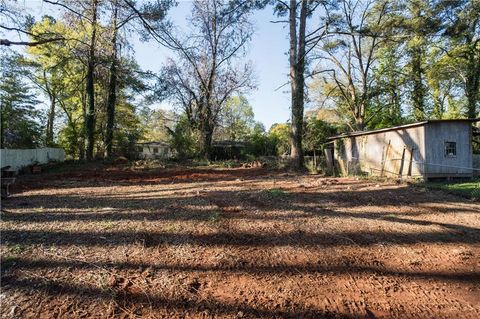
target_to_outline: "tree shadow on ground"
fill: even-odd
[[[23,224],[34,227],[20,227],[2,230],[2,244],[11,246],[30,245],[58,251],[75,246],[93,250],[98,247],[106,249],[132,245],[159,250],[187,245],[210,248],[223,248],[256,249],[260,252],[279,247],[323,249],[337,247],[369,248],[376,245],[393,246],[424,244],[447,244],[478,245],[480,241],[480,229],[467,225],[421,219],[423,215],[452,213],[452,204],[459,213],[475,214],[480,211],[471,205],[461,205],[466,200],[452,196],[439,197],[427,196],[411,186],[395,189],[361,189],[362,181],[357,182],[359,189],[349,190],[351,184],[340,181],[322,188],[305,189],[295,186],[273,194],[269,189],[227,190],[230,184],[217,187],[213,190],[203,189],[198,195],[194,190],[199,188],[184,181],[170,185],[180,194],[163,195],[161,190],[144,190],[123,199],[121,194],[94,194],[90,197],[72,192],[52,199],[50,194],[33,194],[11,198],[2,214],[2,221],[14,224]],[[263,265],[239,259],[234,265],[218,265],[151,262],[117,262],[45,259],[23,255],[9,258],[2,269],[2,285],[29,293],[44,293],[51,297],[72,296],[86,303],[92,303],[113,301],[126,307],[143,305],[147,308],[166,311],[173,317],[191,312],[199,315],[206,312],[235,317],[239,312],[248,317],[281,318],[373,318],[367,310],[353,315],[339,310],[325,311],[298,304],[276,306],[238,302],[230,303],[213,298],[199,298],[195,292],[185,293],[182,297],[162,295],[154,292],[75,284],[65,280],[38,276],[56,270],[72,271],[89,270],[125,272],[148,268],[157,272],[213,273],[218,276],[236,274],[247,274],[255,276],[289,276],[304,274],[387,276],[404,278],[408,280],[424,280],[462,284],[480,281],[480,273],[476,271],[417,271],[388,268],[381,264],[371,265],[352,261],[324,263],[314,261],[292,264]],[[194,229],[166,231],[156,228],[125,230],[116,226],[109,230],[71,227],[80,222],[143,222],[147,223],[187,221],[195,224],[208,222],[213,212],[218,212],[223,220],[207,232],[199,232]],[[394,225],[410,225],[424,227],[423,231],[375,230],[368,229],[328,231],[295,229],[294,223],[305,224],[325,218],[339,220],[378,221]],[[285,223],[293,228],[268,230],[223,228],[223,221],[270,222]],[[388,207],[382,212],[369,212],[368,207],[373,205],[397,207],[407,205],[427,210],[406,212],[392,215]],[[219,177],[218,181],[233,181],[244,173]],[[283,180],[295,182],[295,177],[283,176]],[[349,212],[352,205],[365,208]],[[251,175],[246,183],[258,180]],[[36,271],[37,276],[21,276]],[[431,205],[447,203],[445,207]],[[432,231],[431,226],[440,227]],[[43,223],[50,223],[42,229]]]
[[[194,294],[188,297],[172,298],[129,289],[116,290],[112,289],[104,289],[83,285],[79,285],[63,282],[46,281],[41,279],[33,278],[23,279],[12,277],[6,277],[5,284],[30,293],[32,287],[35,287],[36,291],[45,293],[51,296],[69,296],[80,299],[85,303],[94,303],[114,301],[122,309],[134,307],[139,310],[143,308],[148,311],[165,310],[171,317],[183,316],[189,313],[205,316],[211,313],[218,315],[228,315],[234,318],[250,317],[259,318],[314,318],[334,319],[372,318],[366,314],[358,313],[354,315],[332,311],[323,311],[296,304],[289,305],[288,309],[273,310],[261,305],[252,306],[245,303],[228,303],[213,299],[197,299]]]
[[[397,214],[395,209],[391,210],[388,206],[395,207],[402,207],[404,202],[397,200],[398,196],[410,194],[411,190],[406,187],[395,191],[378,189],[372,190],[344,191],[341,195],[323,192],[302,192],[286,193],[279,198],[272,198],[265,192],[260,190],[234,191],[204,190],[198,195],[184,193],[176,197],[159,195],[145,198],[143,192],[131,197],[121,199],[102,194],[87,197],[76,194],[56,196],[54,201],[49,195],[31,195],[11,201],[3,208],[2,217],[4,221],[36,223],[40,222],[111,221],[207,221],[214,212],[222,212],[222,218],[247,221],[262,220],[278,221],[311,219],[321,217],[325,218],[366,219],[396,223],[423,226],[439,226],[454,232],[458,235],[466,235],[479,232],[480,229],[462,225],[418,219],[419,216],[443,213],[451,213],[453,206],[456,213],[480,213],[480,208],[476,208],[471,205],[467,206],[457,205],[449,200],[450,206],[440,207],[430,205],[442,203],[441,198],[435,202],[422,198],[421,193],[411,197],[409,204],[418,207],[418,211]],[[368,212],[370,206],[382,200],[386,208],[380,212]],[[352,201],[365,209],[353,212],[346,210]],[[11,212],[19,206],[24,210],[21,212]],[[374,203],[370,198],[376,198]]]
[[[221,231],[209,234],[200,234],[184,232],[178,233],[171,232],[117,231],[55,231],[33,230],[3,230],[2,235],[3,242],[12,245],[18,244],[29,245],[41,245],[45,247],[54,246],[67,246],[72,245],[88,247],[99,246],[117,246],[141,243],[146,247],[155,247],[165,245],[195,245],[212,247],[213,246],[223,247],[227,246],[238,247],[283,247],[287,246],[310,247],[335,247],[354,244],[359,247],[366,247],[380,244],[401,245],[408,245],[420,243],[441,244],[476,244],[480,243],[477,229],[471,230],[466,227],[462,234],[437,231],[417,232],[350,231],[307,233],[302,231],[253,233],[238,231],[233,232]]]
[[[3,270],[4,271],[12,267],[24,270],[49,269],[62,268],[74,270],[85,269],[93,270],[98,269],[109,269],[119,271],[134,271],[140,269],[156,272],[166,271],[181,272],[194,272],[198,273],[211,272],[236,274],[236,273],[256,275],[273,274],[289,276],[289,275],[308,274],[360,274],[390,276],[399,276],[414,280],[420,279],[471,283],[480,280],[480,271],[474,271],[470,272],[463,271],[459,272],[431,271],[409,271],[398,269],[390,269],[384,266],[380,265],[373,266],[355,262],[354,260],[346,259],[330,264],[325,264],[323,260],[316,263],[312,261],[306,264],[253,265],[246,261],[239,261],[234,265],[210,265],[198,264],[194,265],[188,264],[170,264],[135,262],[96,262],[94,263],[77,259],[70,259],[56,260],[52,258],[46,259],[17,257],[9,259]]]

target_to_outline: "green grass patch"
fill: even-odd
[[[398,217],[394,214],[389,214],[384,216],[386,217],[385,218],[393,219]]]
[[[473,199],[478,200],[480,199],[480,179],[464,182],[430,182],[425,184],[426,188],[438,189],[446,191],[463,196],[469,198]]]
[[[264,191],[267,195],[268,196],[272,198],[281,198],[287,196],[288,193],[281,189],[277,188],[273,188]]]
[[[15,254],[20,254],[24,252],[28,247],[28,246],[22,244],[10,245],[7,244],[6,247],[10,253]]]
[[[3,255],[1,259],[1,263],[2,267],[4,270],[10,267],[15,264],[15,263],[18,259],[17,257],[10,255]]]
[[[208,217],[209,222],[214,223],[218,223],[220,220],[221,222],[222,216],[220,212],[212,212],[209,217],[209,219]]]

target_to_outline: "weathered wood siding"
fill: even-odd
[[[376,175],[395,177],[406,176],[430,178],[437,177],[469,177],[473,175],[472,135],[471,122],[460,121],[430,122],[406,128],[400,128],[387,131],[367,133],[363,135],[347,137],[335,140],[335,158],[337,165],[337,171],[345,175],[366,173]],[[445,154],[445,142],[456,142],[456,156],[450,156]]]
[[[335,156],[339,169],[342,174],[352,174],[367,173],[373,175],[380,175],[394,177],[401,175],[419,176],[423,175],[423,164],[425,157],[425,130],[424,126],[413,127],[352,137],[348,137],[341,139],[335,141]]]
[[[472,169],[473,164],[472,157],[472,136],[471,123],[458,121],[460,122],[435,122],[426,124],[426,165],[426,177],[435,177],[472,175]],[[456,142],[456,156],[445,156],[445,142]]]
[[[473,154],[473,168],[475,169],[474,172],[473,172],[475,176],[480,176],[480,154]]]

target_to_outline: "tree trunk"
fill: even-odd
[[[424,120],[425,118],[424,100],[425,96],[425,90],[423,82],[422,56],[422,50],[419,48],[414,48],[412,51],[412,67],[413,85],[412,100],[414,109],[413,113],[415,120],[420,121]]]
[[[433,118],[441,120],[443,118],[444,112],[444,105],[443,100],[441,96],[441,92],[438,83],[434,83],[433,85],[432,83],[432,88],[433,108]]]
[[[1,114],[2,112],[0,114],[0,148],[5,148],[5,133],[6,123],[7,125],[4,114]],[[3,105],[2,108],[3,110]]]
[[[305,80],[304,76],[305,64],[305,35],[308,0],[302,0],[299,21],[298,40],[297,33],[296,0],[290,0],[290,6],[289,16],[290,30],[290,73],[291,89],[292,109],[291,120],[292,124],[291,133],[291,159],[293,168],[298,169],[303,168],[304,161],[303,160],[302,142],[303,132],[304,97],[304,88]]]
[[[478,87],[476,90],[472,88],[468,88],[467,91],[467,101],[468,99],[467,106],[467,117],[473,119],[477,117],[477,109],[478,91]]]
[[[83,162],[86,158],[85,159],[86,153],[85,148],[86,144],[85,140],[86,134],[85,135],[86,129],[86,116],[87,104],[86,99],[87,101],[87,95],[85,90],[82,90],[79,94],[79,99],[81,103],[82,109],[82,117],[83,121],[82,124],[81,135],[79,135],[79,144],[78,142],[77,147],[79,154],[79,160]]]
[[[117,3],[115,0],[114,5],[113,28],[112,43],[112,51],[110,71],[109,90],[107,104],[107,120],[105,141],[106,153],[106,158],[112,158],[113,154],[112,152],[113,142],[113,134],[115,118],[115,113],[117,81],[117,18],[118,10]]]
[[[212,146],[213,128],[208,125],[207,125],[202,128],[202,138],[203,148],[202,152],[205,158],[205,159],[210,160],[212,159]]]
[[[85,125],[86,133],[86,160],[93,160],[93,155],[95,139],[95,96],[94,83],[95,77],[94,73],[95,65],[95,48],[97,25],[96,27],[97,19],[97,10],[98,0],[93,0],[92,12],[92,32],[90,42],[89,53],[87,67],[87,80],[86,87],[87,99],[88,107],[86,111],[86,121]]]
[[[476,55],[474,50],[474,51],[470,53],[467,74],[465,86],[465,91],[467,99],[467,114],[466,114],[468,118],[477,118],[477,105],[479,97],[480,81],[480,70],[479,72],[480,64],[480,56],[475,60]]]
[[[365,129],[365,113],[362,113],[362,108],[364,111],[365,107],[360,104],[359,109],[359,113],[355,119],[355,124],[357,128],[357,130],[362,131]],[[362,103],[364,103],[363,101]]]
[[[50,101],[50,107],[47,116],[46,135],[45,142],[46,146],[52,146],[53,144],[53,126],[55,117],[56,103],[56,95],[54,91],[50,87],[48,83],[49,83],[46,72],[47,71],[43,70],[43,78],[45,85],[45,89]]]
[[[46,145],[48,146],[52,146],[53,144],[53,130],[55,115],[56,104],[56,100],[55,96],[50,95],[50,108],[48,114],[46,132]]]

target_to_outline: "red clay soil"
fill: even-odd
[[[427,191],[422,188],[377,181],[293,175],[261,169],[213,169],[165,168],[139,171],[109,167],[22,177],[15,195],[2,203],[1,243],[2,263],[1,318],[480,318],[480,208],[478,203],[438,191]]]

